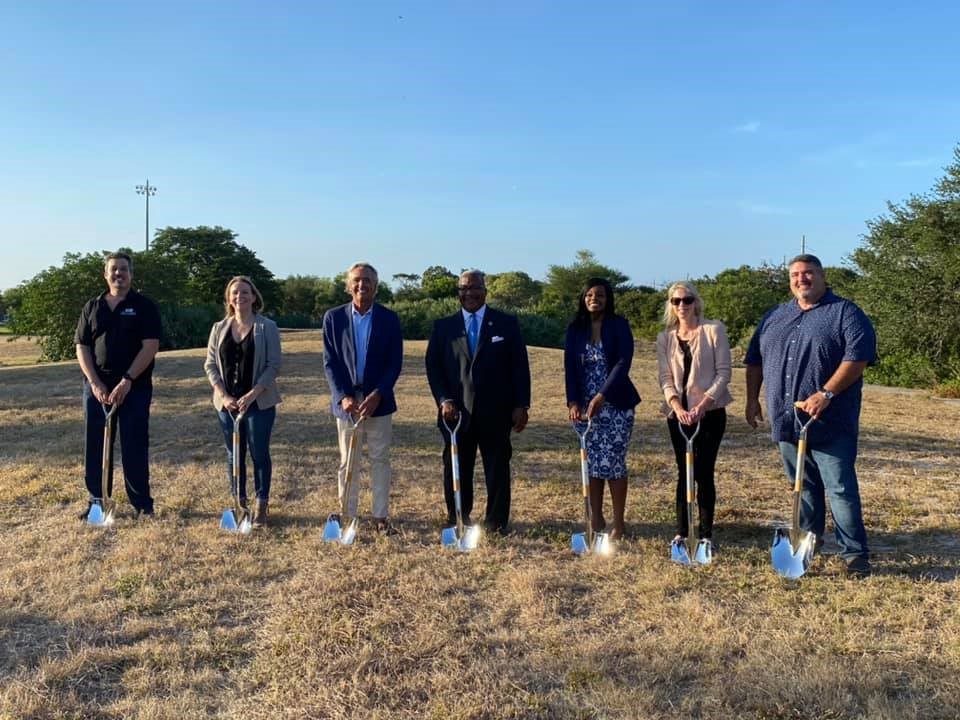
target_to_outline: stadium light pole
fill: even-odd
[[[150,196],[156,194],[157,188],[150,185],[148,178],[145,184],[135,186],[137,194],[145,195],[146,212],[145,231],[145,250],[149,250],[150,241],[149,240],[149,202]]]

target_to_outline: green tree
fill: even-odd
[[[423,293],[420,284],[420,275],[409,273],[396,273],[391,278],[399,283],[399,285],[393,295],[394,301],[398,302],[405,301],[414,301],[423,298]]]
[[[601,264],[592,252],[587,250],[578,250],[574,264],[568,266],[550,265],[547,272],[541,299],[537,306],[539,313],[558,319],[566,319],[572,317],[576,310],[578,299],[584,283],[591,277],[601,277],[607,279],[616,291],[627,289],[628,277],[619,271]]]
[[[41,347],[41,359],[47,361],[65,360],[75,356],[74,334],[82,307],[88,300],[105,291],[103,254],[91,253],[84,255],[73,253],[65,255],[62,267],[50,267],[18,286],[14,293],[16,304],[11,317],[11,329],[15,333],[35,338]]]
[[[725,270],[713,277],[705,277],[694,282],[704,301],[705,315],[709,318],[725,322],[731,347],[748,341],[754,327],[768,310],[789,298],[789,282],[787,270],[782,266],[763,265],[757,268],[744,265],[738,268]]]
[[[282,299],[279,306],[280,312],[284,315],[301,315],[309,317],[313,314],[316,297],[316,287],[320,278],[312,275],[291,275],[279,282],[280,286]]]
[[[954,160],[929,195],[914,195],[901,204],[888,203],[888,213],[868,222],[869,231],[850,258],[861,275],[856,285],[857,301],[874,322],[878,335],[879,363],[871,372],[871,378],[884,382],[915,385],[942,382],[960,383],[960,315],[956,311],[960,294],[960,149],[959,145],[954,151]]]
[[[318,278],[315,291],[315,300],[313,314],[314,319],[318,322],[322,321],[324,313],[331,308],[341,305],[350,300],[345,287],[346,272],[331,278]]]
[[[627,318],[636,338],[650,340],[655,340],[657,335],[662,328],[663,309],[666,297],[665,291],[658,291],[652,288],[642,286],[621,292],[616,298],[616,312]]]
[[[442,299],[457,296],[457,290],[458,276],[445,267],[441,266],[431,266],[424,270],[421,276],[421,289],[425,297],[436,299]]]
[[[531,278],[527,273],[518,271],[508,271],[503,273],[487,275],[486,281],[489,302],[494,305],[510,309],[519,309],[533,306],[542,294],[542,283]]]
[[[224,289],[230,278],[236,275],[246,275],[252,279],[262,294],[267,312],[276,311],[282,302],[281,288],[273,275],[263,264],[255,253],[236,241],[236,234],[231,230],[221,227],[198,226],[194,228],[167,227],[157,232],[152,243],[152,253],[177,263],[182,268],[186,278],[185,295],[181,300],[182,305],[202,305],[222,302]]]

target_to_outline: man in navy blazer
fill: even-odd
[[[527,424],[530,401],[530,373],[527,353],[517,318],[487,306],[484,273],[473,270],[462,273],[457,284],[461,311],[435,322],[425,358],[428,381],[438,408],[438,421],[444,440],[444,493],[449,525],[455,522],[449,435],[442,427],[444,420],[452,427],[462,415],[458,438],[462,508],[467,524],[473,505],[473,472],[478,448],[483,462],[487,492],[487,500],[484,523],[488,529],[503,535],[508,534],[511,495],[510,460],[512,453],[510,431],[521,432]]]
[[[378,531],[390,534],[396,532],[389,521],[389,495],[391,482],[390,453],[392,430],[392,415],[397,409],[394,391],[402,366],[402,334],[398,316],[392,311],[374,302],[378,285],[378,276],[374,267],[367,263],[355,263],[346,274],[346,290],[353,298],[352,302],[328,310],[323,318],[324,368],[331,395],[331,408],[337,422],[340,457],[338,488],[341,506],[346,508],[344,483],[349,442],[355,421],[364,417],[362,436],[366,441],[373,501],[373,515]],[[356,518],[360,483],[354,482],[349,500],[349,514]]]

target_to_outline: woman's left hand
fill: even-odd
[[[586,414],[588,418],[595,418],[599,413],[601,408],[605,402],[605,396],[601,393],[597,393],[592,399],[588,405]]]
[[[260,393],[256,387],[237,399],[237,404],[240,412],[246,412],[256,400]]]

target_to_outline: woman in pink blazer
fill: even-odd
[[[731,376],[731,354],[723,322],[703,319],[703,300],[690,282],[675,282],[668,290],[664,314],[665,330],[658,334],[657,347],[660,385],[664,395],[663,408],[675,452],[678,474],[676,497],[677,532],[674,542],[685,540],[690,530],[687,526],[685,482],[685,456],[686,442],[678,425],[684,424],[688,436],[699,421],[700,429],[694,442],[694,477],[697,484],[697,498],[699,513],[699,538],[712,541],[713,520],[716,495],[714,479],[715,462],[726,424],[726,407],[732,400],[728,387]]]

